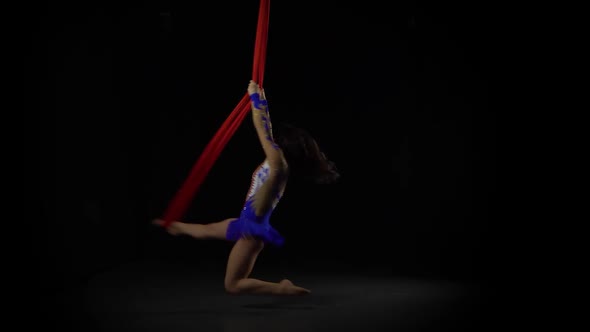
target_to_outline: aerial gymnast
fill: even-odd
[[[339,178],[339,174],[333,162],[328,159],[320,149],[316,141],[305,129],[282,123],[276,137],[273,132],[269,109],[264,90],[254,81],[250,81],[247,90],[251,103],[251,112],[253,123],[265,157],[254,171],[241,213],[238,217],[228,218],[218,222],[208,223],[198,223],[173,220],[165,228],[171,235],[187,235],[196,239],[216,239],[234,242],[228,258],[224,283],[225,289],[229,294],[279,295],[284,296],[309,294],[310,290],[294,284],[288,279],[272,282],[249,278],[256,260],[265,245],[283,246],[285,239],[270,223],[271,215],[284,194],[289,180],[306,181],[310,180],[319,184],[333,183]],[[166,220],[156,218],[153,223],[159,226],[166,226]]]
[[[287,279],[276,282],[271,282],[249,278],[256,260],[265,245],[284,246],[285,239],[270,223],[271,216],[286,189],[288,181],[308,181],[327,184],[336,182],[340,175],[332,162],[327,159],[315,140],[306,130],[289,124],[281,124],[277,136],[273,131],[267,99],[262,84],[264,72],[268,31],[270,0],[261,0],[260,3],[253,60],[252,77],[242,99],[230,114],[206,147],[189,174],[161,217],[154,219],[152,223],[163,228],[172,235],[186,235],[198,239],[218,239],[234,242],[227,263],[224,285],[227,292],[231,294],[302,295],[309,294],[310,290],[295,285]],[[251,183],[240,215],[217,222],[207,223],[186,222],[181,220],[192,199],[224,147],[248,114],[252,115],[253,124],[265,155],[264,159],[253,172]]]

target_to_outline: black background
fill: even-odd
[[[495,117],[490,89],[502,49],[496,13],[500,10],[485,3],[339,2],[332,4],[272,1],[264,85],[274,122],[287,121],[308,129],[343,174],[340,184],[310,187],[292,183],[273,216],[272,223],[288,240],[284,249],[267,248],[258,260],[261,265],[283,267],[287,265],[314,271],[337,270],[359,273],[373,268],[395,275],[433,278],[490,281],[495,247],[490,235],[494,222],[496,184]],[[174,238],[150,225],[150,220],[161,215],[209,140],[243,96],[251,76],[258,7],[258,0],[229,2],[151,1],[55,3],[32,6],[25,22],[33,33],[25,59],[26,111],[25,216],[31,231],[35,282],[47,289],[63,287],[131,261],[159,258],[184,262],[210,261],[212,268],[223,267],[231,245],[226,243]],[[238,215],[253,171],[264,156],[247,117],[212,169],[184,218],[191,222],[213,222]]]

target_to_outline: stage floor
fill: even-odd
[[[267,296],[232,296],[225,293],[223,287],[223,269],[179,263],[169,263],[155,260],[130,263],[97,275],[82,284],[44,297],[40,307],[47,315],[41,326],[55,325],[58,331],[95,332],[138,331],[235,332],[254,331],[258,332],[353,331],[490,331],[493,324],[488,290],[476,283],[386,277],[375,274],[364,276],[361,270],[347,276],[342,273],[307,272],[286,276],[295,283],[310,289],[312,293],[308,296],[283,298]],[[253,272],[253,277],[274,281],[281,280],[281,276],[260,269]]]

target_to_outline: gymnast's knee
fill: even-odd
[[[226,279],[224,282],[225,291],[227,294],[234,295],[238,295],[242,293],[242,289],[239,287],[238,282],[240,280],[232,280]]]

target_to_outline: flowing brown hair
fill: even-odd
[[[285,122],[281,122],[278,126],[275,137],[275,140],[282,150],[289,167],[289,171],[290,175],[312,181],[315,183],[325,184],[334,183],[340,176],[333,162],[327,159],[316,141],[309,132],[301,128]]]

